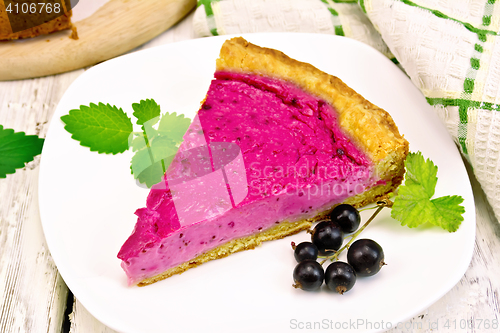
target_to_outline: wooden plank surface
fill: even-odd
[[[60,73],[95,64],[119,55],[137,47],[163,32],[177,22],[196,6],[196,0],[110,0],[89,17],[75,24],[77,28],[79,40],[68,38],[72,31],[63,31],[30,39],[5,42],[0,43],[0,80],[10,80],[36,77]]]
[[[39,220],[36,189],[39,157],[24,169],[0,181],[0,332],[60,332],[65,310],[67,291],[47,251]],[[484,321],[499,320],[500,268],[500,225],[494,216],[477,181],[471,177],[475,197],[477,224],[476,242],[472,261],[465,275],[455,287],[441,299],[399,328],[391,329],[389,333],[410,332],[441,333],[474,332],[497,333],[500,329],[485,328]],[[83,70],[44,78],[0,83],[0,125],[44,137],[58,102],[69,85]],[[114,331],[99,322],[75,298],[70,315],[70,332],[75,333],[114,333]],[[178,24],[140,48],[147,48],[167,43],[193,38],[192,14]],[[469,320],[476,324],[476,328],[460,327]],[[422,258],[421,265],[434,258]],[[484,326],[477,327],[481,319]],[[288,328],[284,322],[284,330]]]
[[[41,157],[37,157],[27,167],[4,179],[0,179],[0,333],[13,332],[28,333],[35,332],[60,333],[68,291],[58,272],[47,248],[40,221],[38,209],[38,164]],[[6,128],[11,128],[31,134],[37,134],[44,137],[57,104],[67,88],[80,73],[72,72],[60,76],[13,82],[0,82],[0,123]]]

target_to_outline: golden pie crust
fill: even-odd
[[[305,91],[322,99],[331,105],[337,112],[337,118],[342,129],[371,159],[376,166],[377,172],[382,179],[391,180],[404,174],[404,161],[408,153],[409,147],[408,143],[400,133],[392,118],[387,112],[371,103],[357,93],[338,78],[323,72],[310,64],[295,60],[277,50],[256,46],[239,37],[225,41],[221,49],[219,58],[216,63],[218,71],[226,71],[247,73],[271,77],[284,80],[295,84]]]

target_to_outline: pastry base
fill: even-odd
[[[182,273],[189,269],[197,266],[212,260],[223,258],[237,252],[253,249],[265,241],[280,239],[308,229],[312,226],[313,220],[304,220],[292,223],[290,222],[283,222],[269,229],[263,231],[258,234],[237,239],[232,240],[189,261],[175,267],[169,269],[162,273],[150,278],[145,279],[138,283],[138,286],[145,286],[167,278],[173,275]]]
[[[162,280],[176,274],[180,274],[186,271],[209,261],[226,257],[234,253],[255,248],[265,241],[276,240],[292,235],[311,228],[314,222],[325,219],[331,211],[336,205],[318,214],[314,218],[292,222],[282,222],[275,226],[263,231],[258,234],[232,240],[205,253],[200,255],[193,259],[177,266],[169,269],[162,273],[150,278],[145,279],[138,283],[138,286],[146,286]],[[402,176],[400,179],[385,185],[375,187],[359,195],[347,199],[344,203],[348,203],[356,207],[361,207],[367,204],[387,198],[390,193],[398,187],[402,180]]]

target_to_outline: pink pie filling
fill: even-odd
[[[131,285],[161,273],[231,240],[255,234],[274,226],[280,222],[310,218],[349,197],[361,193],[379,181],[373,174],[371,162],[340,130],[331,106],[291,84],[280,80],[251,75],[217,72],[208,92],[206,100],[185,135],[184,140],[162,183],[155,186],[148,195],[147,207],[136,210],[138,221],[132,234],[122,247],[118,255]]]

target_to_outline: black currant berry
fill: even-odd
[[[328,288],[341,294],[350,290],[354,285],[356,281],[356,273],[352,267],[348,264],[344,262],[336,261],[328,266],[325,272],[325,283]]]
[[[370,276],[378,273],[382,266],[385,265],[384,260],[384,253],[382,247],[374,241],[370,239],[361,239],[354,242],[350,247],[347,254],[348,263],[354,268],[358,276]]]
[[[295,268],[293,272],[294,287],[309,291],[316,290],[322,285],[324,278],[324,272],[323,268],[317,261],[308,259],[300,262]]]
[[[311,236],[312,242],[317,246],[320,255],[326,255],[331,254],[336,251],[340,248],[343,242],[343,232],[340,226],[336,222],[328,221],[320,221],[315,227],[312,232]]]
[[[357,230],[360,224],[361,218],[360,220],[360,215],[357,209],[350,205],[346,204],[343,204],[336,206],[330,214],[331,220],[338,223],[342,229],[344,233],[351,233]]]
[[[309,242],[303,242],[295,246],[295,242],[292,242],[292,247],[294,250],[294,256],[297,262],[300,262],[307,259],[316,260],[318,256],[318,248],[313,243]]]

